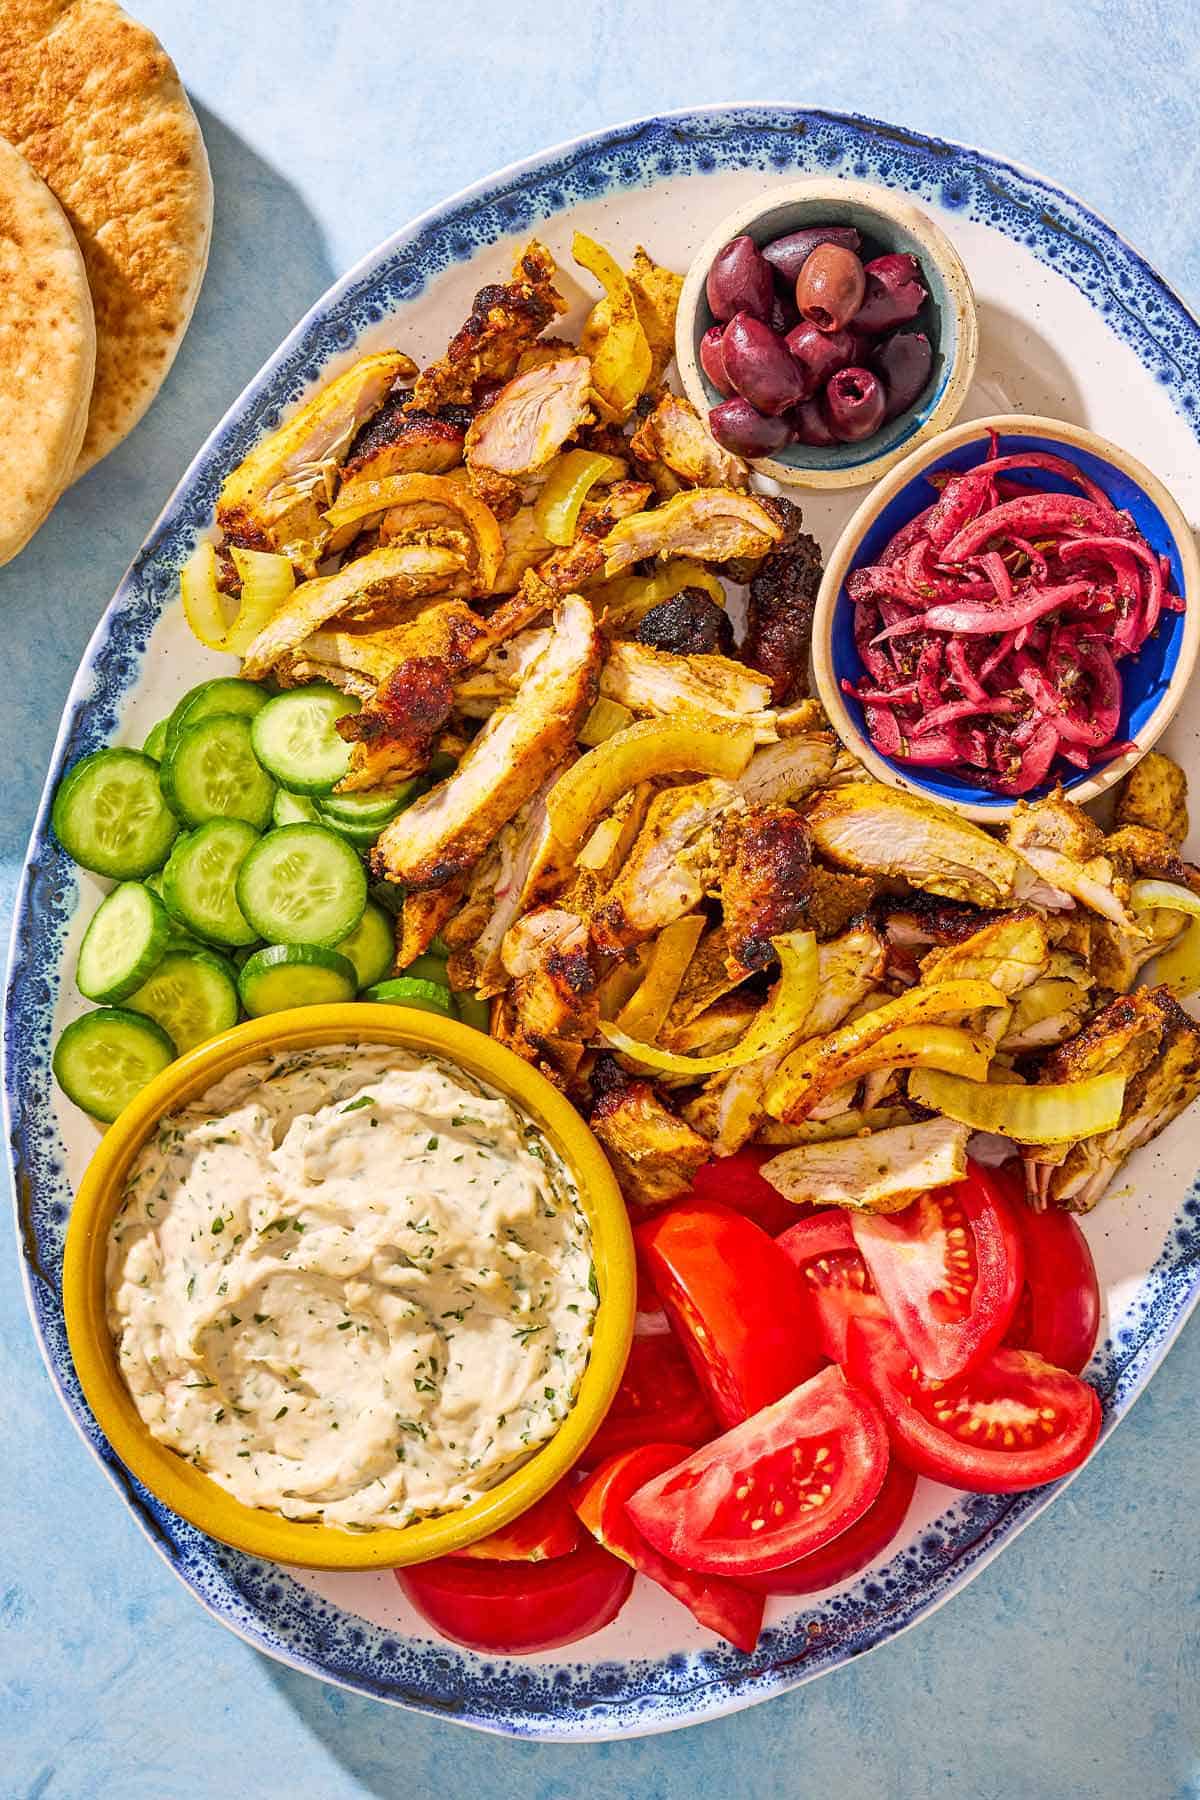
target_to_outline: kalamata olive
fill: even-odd
[[[855,317],[855,327],[863,331],[879,332],[913,319],[927,298],[927,291],[920,278],[920,267],[915,256],[905,253],[891,253],[865,264],[865,296]]]
[[[820,386],[838,369],[861,361],[857,335],[849,329],[833,332],[824,332],[805,319],[788,333],[785,341],[791,355],[809,371],[813,387]]]
[[[760,412],[774,417],[808,397],[814,387],[809,374],[790,354],[784,341],[760,321],[742,311],[726,326],[722,340],[722,353],[727,374],[737,392]]]
[[[825,244],[817,247],[803,265],[795,287],[796,302],[802,317],[824,331],[840,330],[856,315],[863,301],[865,286],[863,265],[854,252],[840,245]]]
[[[873,360],[884,384],[886,401],[884,419],[892,419],[909,407],[927,385],[932,367],[932,350],[927,336],[920,332],[901,332],[890,336],[879,345]]]
[[[772,271],[751,238],[744,235],[732,240],[717,253],[707,275],[706,293],[710,309],[718,321],[727,322],[740,312],[745,312],[758,319],[765,320],[769,317],[775,290]]]
[[[857,230],[850,226],[827,225],[802,229],[779,238],[763,247],[762,255],[790,285],[794,285],[806,260],[816,248],[823,244],[834,244],[857,253],[861,247],[861,238]]]
[[[769,455],[787,444],[791,437],[791,428],[782,417],[768,417],[759,412],[744,397],[736,396],[710,410],[708,417],[709,428],[713,437],[721,446],[737,455],[752,459]]]
[[[810,399],[794,409],[789,415],[792,424],[794,440],[810,446],[830,447],[838,442],[828,423],[822,403],[819,399]]]
[[[792,294],[780,295],[778,288],[773,299],[771,312],[767,322],[778,335],[784,336],[799,323],[799,314]]]
[[[721,324],[715,324],[704,333],[700,342],[698,355],[701,366],[709,380],[723,396],[729,397],[734,390],[725,367],[721,346],[724,328]]]
[[[885,394],[880,378],[868,369],[852,366],[836,371],[825,388],[824,399],[826,413],[831,430],[841,442],[857,442],[869,436],[878,429],[885,416]]]

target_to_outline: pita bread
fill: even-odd
[[[15,148],[0,138],[0,565],[14,557],[38,528],[70,479],[86,430],[95,356],[93,311],[83,258],[67,217],[49,189]]]
[[[74,473],[82,474],[122,440],[146,411],[168,372],[193,310],[207,259],[212,219],[211,179],[201,131],[172,63],[154,35],[109,0],[4,0],[0,7],[0,128],[49,185],[67,213],[82,250],[92,294],[97,336],[95,382],[85,437]]]

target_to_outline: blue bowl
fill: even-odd
[[[1187,521],[1160,482],[1131,456],[1086,430],[1052,420],[1008,415],[966,423],[930,442],[893,471],[851,518],[831,556],[818,600],[814,622],[813,657],[821,698],[841,738],[877,777],[983,820],[1003,821],[1015,808],[1012,798],[990,793],[968,774],[908,767],[878,753],[868,740],[862,703],[842,691],[843,679],[857,685],[866,673],[853,638],[853,607],[844,585],[852,573],[877,561],[890,538],[937,497],[926,477],[937,472],[960,472],[983,460],[989,427],[997,430],[1001,454],[1044,450],[1068,456],[1121,509],[1128,512],[1153,550],[1168,557],[1172,588],[1191,602],[1186,613],[1164,612],[1157,630],[1136,656],[1121,661],[1123,700],[1118,740],[1131,740],[1137,748],[1095,770],[1074,770],[1059,762],[1053,779],[1024,797],[1033,800],[1060,786],[1076,800],[1093,799],[1125,774],[1164,730],[1181,699],[1196,658],[1200,619],[1200,561]],[[1013,475],[1037,491],[1077,492],[1070,483],[1041,469]]]

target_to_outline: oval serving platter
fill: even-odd
[[[836,1667],[909,1627],[965,1583],[1056,1495],[1057,1488],[1004,1497],[962,1496],[922,1482],[900,1538],[875,1569],[803,1604],[774,1600],[757,1653],[748,1657],[719,1643],[644,1581],[615,1624],[567,1653],[519,1660],[484,1659],[430,1638],[388,1574],[295,1574],[223,1548],[169,1514],[114,1459],[83,1399],[68,1354],[60,1297],[63,1239],[73,1191],[97,1136],[52,1085],[49,1050],[61,1025],[80,1008],[71,978],[79,937],[99,891],[57,848],[48,828],[49,797],[64,766],[109,741],[138,743],[185,689],[231,661],[202,651],[188,635],[177,596],[177,570],[210,521],[221,478],[297,398],[360,351],[394,343],[423,361],[440,352],[484,282],[501,279],[522,239],[535,231],[561,260],[564,291],[581,312],[586,300],[568,255],[576,227],[630,254],[637,243],[681,272],[715,220],[772,183],[808,174],[875,180],[930,210],[963,255],[979,298],[982,352],[964,417],[1020,410],[1075,420],[1119,442],[1156,470],[1192,520],[1200,516],[1200,326],[1138,254],[1081,203],[1045,181],[985,154],[858,118],[790,107],[711,108],[635,122],[540,154],[476,185],[416,220],[355,268],[312,309],[227,414],[191,465],[97,627],[70,694],[18,895],[7,990],[5,1100],[28,1304],[45,1360],[68,1413],[164,1559],[211,1614],[267,1655],[346,1688],[480,1728],[529,1738],[596,1739],[667,1730],[754,1704]],[[1151,1375],[1200,1293],[1200,1202],[1187,1128],[1180,1123],[1132,1160],[1086,1224],[1106,1302],[1105,1334],[1091,1368],[1110,1433]],[[802,498],[806,523],[828,550],[863,490]],[[1200,786],[1200,696],[1185,704],[1164,744]]]

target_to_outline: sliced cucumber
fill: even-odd
[[[260,936],[241,913],[236,896],[237,875],[249,852],[260,842],[257,832],[243,820],[212,820],[178,841],[163,874],[163,897],[170,913],[186,928],[200,937],[230,947],[254,944]]]
[[[169,720],[163,718],[155,724],[146,738],[143,745],[143,753],[160,763],[165,752]]]
[[[111,1124],[129,1101],[175,1058],[175,1048],[167,1034],[152,1020],[135,1012],[114,1008],[105,1008],[90,1012],[69,1024],[60,1036],[53,1055],[53,1073],[66,1096],[97,1120]]]
[[[251,717],[265,706],[270,696],[265,687],[236,677],[219,677],[200,684],[184,695],[167,721],[167,749],[182,730],[207,716],[218,714]]]
[[[401,971],[402,977],[427,981],[449,988],[449,981],[445,958],[431,952],[418,956]]]
[[[195,826],[216,818],[240,818],[260,831],[270,823],[276,786],[259,764],[251,746],[251,723],[242,716],[215,714],[185,726],[173,739],[159,770],[164,798],[184,823]]]
[[[128,1000],[129,1010],[150,1017],[167,1033],[180,1054],[236,1024],[238,1015],[238,988],[219,957],[171,950],[162,959],[154,973]]]
[[[282,788],[276,788],[273,806],[272,822],[275,827],[299,823],[320,823],[320,816],[314,803],[307,796],[291,794]]]
[[[85,933],[78,958],[76,978],[80,992],[93,1001],[111,1005],[128,997],[148,978],[163,957],[170,939],[171,921],[160,896],[146,885],[127,881],[102,900]]]
[[[336,947],[359,926],[366,904],[366,876],[358,856],[337,834],[320,825],[296,824],[272,830],[254,845],[241,867],[237,879],[237,901],[246,919],[267,943],[310,944]]]
[[[243,1007],[254,1018],[290,1008],[352,1000],[358,990],[354,966],[348,958],[331,949],[317,945],[275,944],[258,951],[247,960],[240,973],[238,986]]]
[[[318,820],[321,825],[334,832],[357,851],[367,852],[374,846],[383,827],[372,825],[354,825],[327,814],[321,802],[317,801],[315,805]]]
[[[379,982],[365,989],[361,997],[369,1002],[403,1005],[453,1018],[458,1016],[454,997],[448,987],[430,981],[402,976]]]
[[[417,797],[425,785],[418,776],[390,788],[346,793],[333,793],[323,796],[319,803],[320,809],[330,823],[337,821],[356,826],[374,826],[379,830]]]
[[[52,807],[52,826],[65,851],[83,868],[121,880],[137,879],[163,866],[180,825],[163,798],[158,779],[158,764],[147,754],[129,749],[103,749],[85,757],[71,769],[58,788]]]
[[[490,1002],[480,998],[475,992],[464,991],[453,993],[459,1017],[463,1023],[486,1034],[490,1031]]]
[[[395,952],[394,920],[376,904],[368,900],[361,920],[353,932],[336,946],[337,951],[347,958],[355,968],[358,986],[364,988],[384,977],[393,964]]]
[[[349,770],[350,747],[335,730],[337,719],[360,710],[361,701],[333,687],[319,684],[288,691],[270,700],[253,721],[253,745],[258,760],[281,785],[296,793],[314,794],[329,793]]]

